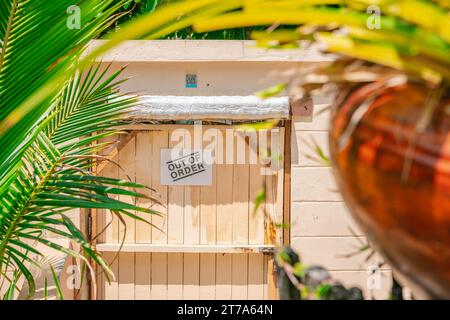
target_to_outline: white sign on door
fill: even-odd
[[[207,149],[203,150],[199,149],[161,149],[161,160],[160,183],[162,185],[212,185],[212,163],[211,150]]]

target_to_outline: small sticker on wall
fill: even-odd
[[[212,153],[210,149],[201,150],[203,149],[161,149],[160,185],[212,185]]]
[[[198,83],[197,76],[196,74],[186,74],[186,77],[185,82],[186,80],[185,87],[188,88],[196,88],[198,87]]]

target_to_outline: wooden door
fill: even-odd
[[[108,284],[100,273],[96,280],[97,299],[272,299],[277,296],[273,275],[273,257],[271,252],[275,245],[282,243],[282,231],[275,226],[283,223],[283,173],[282,162],[284,132],[283,128],[278,128],[273,132],[258,132],[256,142],[244,132],[235,130],[230,126],[202,126],[201,140],[194,141],[194,126],[168,125],[137,125],[128,127],[130,133],[117,138],[122,141],[111,154],[120,167],[111,162],[98,168],[102,175],[132,180],[147,185],[156,190],[157,194],[147,190],[148,195],[159,196],[160,203],[153,203],[149,200],[121,196],[121,200],[130,202],[137,201],[140,206],[150,207],[162,213],[163,217],[138,214],[156,227],[124,217],[125,228],[118,218],[103,210],[93,212],[96,232],[100,233],[96,245],[110,265],[116,277]],[[217,163],[212,166],[212,186],[160,186],[160,149],[180,147],[189,148],[198,147],[203,148],[212,148]],[[265,187],[266,199],[256,208],[256,198]],[[121,252],[116,254],[123,239],[124,243]],[[271,164],[267,161],[271,155],[273,160]],[[250,162],[252,157],[256,157],[257,161]]]

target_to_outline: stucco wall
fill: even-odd
[[[330,169],[322,164],[309,158],[315,154],[308,146],[313,139],[327,152],[328,112],[322,112],[331,101],[329,97],[317,95],[314,100],[314,114],[312,121],[306,122],[300,119],[294,119],[292,140],[291,241],[293,247],[298,250],[304,262],[308,264],[320,264],[331,270],[334,276],[348,285],[359,285],[369,297],[367,284],[369,277],[368,266],[375,265],[382,260],[377,255],[365,262],[368,252],[347,257],[343,256],[356,252],[366,240],[362,233],[353,222],[334,184],[334,179]],[[299,59],[297,55],[277,53],[276,58],[264,59],[264,52],[257,53],[250,51],[255,58],[248,58],[242,48],[248,44],[242,43],[237,48],[235,41],[228,47],[226,43],[211,42],[210,46],[202,44],[201,49],[194,43],[179,42],[171,47],[170,54],[165,55],[167,44],[159,48],[149,50],[149,44],[132,53],[133,45],[109,55],[106,60],[114,60],[113,68],[118,68],[124,64],[129,64],[123,75],[132,78],[121,86],[123,92],[154,95],[249,95],[278,83],[289,80],[294,69],[306,64],[315,63],[312,55],[307,59]],[[387,298],[391,280],[389,269],[385,266],[379,277],[380,287],[371,292],[378,298]],[[198,89],[185,88],[185,73],[195,73],[198,77]],[[190,57],[188,62],[183,61],[183,55]],[[231,57],[240,61],[232,61]],[[230,49],[230,55],[225,54]],[[196,60],[191,57],[201,57]]]

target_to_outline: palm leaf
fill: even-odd
[[[30,297],[34,294],[35,287],[33,277],[27,266],[32,262],[28,254],[40,254],[30,242],[37,242],[76,257],[86,260],[83,255],[89,257],[106,271],[111,272],[99,253],[94,250],[82,233],[63,213],[74,208],[89,208],[108,209],[131,217],[137,220],[145,220],[131,213],[135,211],[151,214],[159,214],[153,210],[136,206],[110,197],[118,194],[153,199],[133,189],[146,187],[131,181],[93,176],[89,170],[93,161],[92,155],[102,148],[92,143],[108,135],[118,134],[111,128],[120,125],[120,120],[129,108],[135,106],[137,98],[118,94],[118,85],[123,81],[117,79],[122,70],[109,74],[109,68],[102,70],[97,66],[78,74],[65,84],[64,90],[56,97],[54,106],[49,112],[52,116],[44,122],[45,126],[35,139],[24,151],[14,179],[5,190],[0,200],[1,207],[0,218],[0,277],[9,269],[18,269],[28,282]],[[64,247],[43,236],[47,234],[54,234],[71,240],[79,245],[83,254]],[[99,111],[110,110],[107,114]],[[104,133],[96,134],[101,129]],[[90,139],[83,138],[91,135]]]
[[[53,266],[51,264],[50,267],[52,275],[53,280],[56,288],[57,294],[58,299],[60,300],[64,300],[62,291],[60,285],[59,279],[58,276],[57,276]]]
[[[0,155],[0,186],[10,180],[26,146],[35,138],[39,130],[34,130],[54,100],[54,96],[64,87],[66,80],[72,76],[77,66],[77,62],[84,46],[94,37],[103,31],[109,25],[111,13],[125,1],[117,1],[115,5],[111,7],[112,0],[65,0],[53,1],[50,5],[47,0],[6,0],[1,3],[0,26],[0,39],[2,46],[0,54],[0,141],[3,151]],[[76,4],[82,13],[82,29],[70,29],[67,25],[68,18],[67,9]]]

